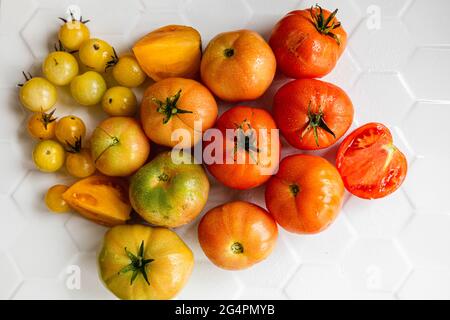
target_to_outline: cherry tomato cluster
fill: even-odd
[[[72,98],[82,106],[92,106],[101,103],[104,111],[111,116],[133,116],[137,110],[137,99],[131,88],[141,85],[146,80],[146,75],[140,67],[133,55],[125,54],[119,58],[111,45],[100,39],[90,39],[90,31],[87,26],[88,20],[78,19],[71,13],[69,19],[59,18],[63,21],[58,34],[58,39],[53,52],[49,53],[42,64],[42,76],[37,77],[24,73],[25,81],[20,87],[19,98],[23,106],[33,113],[30,117],[27,124],[28,134],[39,141],[35,146],[32,155],[36,167],[43,172],[54,172],[60,170],[64,165],[68,174],[76,178],[85,178],[93,174],[96,170],[94,160],[86,139],[86,127],[82,119],[74,115],[56,117],[56,109],[53,109],[58,99],[58,87],[69,86]],[[57,185],[49,189],[45,201],[50,210],[57,212],[69,212],[69,207],[60,196],[68,188],[61,185]],[[104,76],[107,71],[111,73],[117,85],[108,89]]]

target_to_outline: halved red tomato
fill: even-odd
[[[337,168],[340,173],[347,190],[358,197],[366,199],[375,199],[384,197],[392,193],[400,187],[404,180],[407,172],[407,161],[404,155],[393,143],[393,139],[391,133],[387,127],[379,123],[368,123],[357,129],[345,138],[340,147],[337,154],[336,164]]]

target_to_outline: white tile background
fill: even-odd
[[[376,201],[364,201],[348,195],[340,218],[326,231],[316,236],[297,236],[281,232],[276,250],[268,260],[247,271],[237,272],[222,271],[208,262],[197,243],[195,223],[177,230],[194,251],[197,260],[193,276],[178,298],[225,298],[272,299],[352,298],[367,299],[450,298],[450,210],[448,206],[450,173],[450,38],[447,15],[450,10],[450,0],[324,0],[319,3],[331,9],[339,7],[339,16],[349,34],[349,46],[334,71],[325,78],[347,89],[356,107],[355,126],[370,121],[383,121],[393,130],[397,145],[408,155],[410,168],[404,187],[390,197]],[[200,0],[129,0],[125,1],[51,0],[0,0],[0,105],[2,109],[0,120],[0,298],[93,299],[113,298],[97,279],[95,257],[105,229],[74,215],[53,215],[48,212],[43,203],[43,196],[47,188],[56,182],[71,182],[63,173],[51,175],[37,172],[30,160],[32,144],[25,131],[26,112],[19,106],[15,84],[21,81],[21,70],[36,72],[42,59],[53,44],[59,24],[57,19],[71,3],[80,6],[84,16],[91,19],[90,27],[94,36],[103,38],[111,43],[121,52],[128,50],[134,41],[147,32],[157,27],[172,23],[192,25],[202,33],[204,45],[217,33],[240,28],[252,28],[267,37],[273,24],[287,11],[312,5],[317,1],[283,0],[232,0],[222,1]],[[208,208],[237,197],[264,205],[263,195],[264,188],[238,193],[216,184],[212,188]],[[65,90],[61,90],[58,114],[72,112],[83,117],[91,128],[103,115],[99,108],[88,109],[76,106]],[[81,290],[70,290],[67,285],[68,273],[75,265],[81,270]],[[270,108],[272,96],[285,79],[278,77],[272,89],[252,105]],[[380,12],[380,29],[371,28],[370,12]],[[332,161],[336,147],[321,153]],[[283,155],[298,152],[287,146]]]

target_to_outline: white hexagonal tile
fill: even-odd
[[[2,71],[0,74],[0,87],[15,88],[20,83],[24,83],[24,78],[21,71],[28,71],[33,62],[33,57],[31,54],[29,49],[19,35],[7,34],[0,34],[0,42],[8,45],[2,45],[2,50],[0,50],[0,61],[2,61]],[[12,90],[18,93],[18,90]]]
[[[193,272],[187,284],[178,296],[179,299],[189,299],[196,300],[201,299],[222,300],[233,299],[237,298],[240,292],[240,286],[233,272],[223,270],[215,266],[209,262],[199,262],[194,265]]]
[[[429,156],[434,157],[439,155],[450,158],[450,148],[442,148],[442,141],[450,141],[450,132],[447,128],[447,119],[450,119],[450,104],[440,104],[428,102],[420,102],[413,106],[411,111],[404,120],[401,126],[411,145],[415,152],[420,156]],[[430,116],[434,118],[432,121],[427,120]]]
[[[13,1],[2,1],[0,5],[0,34],[14,33],[18,33],[28,20],[36,9],[37,5],[35,0],[17,0]]]
[[[74,213],[65,224],[65,228],[66,228],[69,234],[81,252],[96,252],[100,247],[102,243],[104,234],[107,230],[107,228],[99,225],[80,216]]]
[[[450,2],[445,0],[430,0],[426,1],[414,1],[410,7],[407,10],[403,18],[410,32],[416,41],[421,45],[439,45],[450,44],[450,40],[448,36],[446,19],[447,21],[447,14],[450,10]],[[432,15],[425,14],[431,8],[434,10]]]
[[[248,269],[236,272],[237,276],[246,288],[247,287],[282,288],[290,278],[298,267],[300,263],[299,259],[293,249],[289,247],[284,235],[280,234],[276,247],[270,256],[265,260],[255,265]]]
[[[114,1],[112,5],[105,5],[105,3],[99,2],[93,2],[90,0],[78,0],[76,4],[80,7],[83,18],[90,19],[89,25],[92,35],[100,34],[105,35],[111,34],[116,35],[127,34],[135,24],[139,17],[142,9],[141,1],[137,0],[119,1]],[[107,14],[104,13],[106,9]]]
[[[142,0],[146,10],[160,13],[161,12],[175,12],[179,11],[182,7],[188,0],[168,0],[162,1],[146,0]]]
[[[182,12],[192,26],[198,30],[201,33],[204,45],[205,45],[216,35],[223,32],[232,31],[244,28],[250,19],[252,12],[249,6],[242,0],[232,0],[216,2],[212,11],[210,0],[189,0],[184,4]],[[234,10],[228,10],[231,6]]]
[[[288,240],[292,245],[293,249],[297,252],[303,262],[310,263],[320,263],[337,262],[341,257],[347,248],[355,238],[354,232],[341,211],[341,214],[333,224],[329,226],[329,228],[318,234],[314,235],[305,235],[287,234]]]
[[[248,23],[247,22],[246,28],[253,30],[259,33],[268,40],[271,32],[275,24],[285,15],[289,12],[300,7],[299,4],[300,4],[298,0],[275,1],[267,0],[245,0],[250,7],[252,11],[252,15]]]
[[[371,291],[392,292],[401,284],[408,275],[411,269],[410,265],[400,246],[395,241],[375,238],[360,238],[354,244],[346,253],[342,262],[344,275],[352,284],[357,289],[363,291]]]
[[[450,90],[448,90],[448,85],[450,82],[450,50],[443,48],[418,48],[410,58],[402,70],[405,80],[417,99],[425,100],[444,101],[450,101]]]
[[[127,41],[129,41],[131,47],[131,44],[138,40],[146,34],[158,28],[168,25],[173,24],[188,25],[189,23],[180,13],[172,11],[164,12],[166,11],[159,12],[155,15],[155,11],[150,8],[148,8],[139,18],[130,32],[129,32]]]
[[[408,256],[416,267],[431,267],[450,268],[450,255],[447,253],[450,252],[450,234],[448,231],[450,227],[450,214],[417,214],[402,232],[399,238],[402,245],[405,249]]]
[[[5,249],[13,242],[17,239],[24,227],[25,223],[25,219],[12,199],[8,196],[0,195],[0,221],[2,221],[0,224],[0,249]]]
[[[0,181],[0,193],[8,193],[12,191],[25,174],[25,170],[16,151],[13,146],[12,142],[0,141],[0,148],[4,155],[9,155],[0,158],[0,175],[2,178]]]
[[[68,300],[71,298],[67,289],[63,281],[58,280],[53,278],[31,278],[25,280],[21,285],[15,294],[13,299],[20,300],[34,300],[38,297],[39,299],[46,300]]]
[[[345,203],[344,210],[350,222],[361,236],[368,237],[395,237],[412,216],[413,210],[409,201],[402,190],[399,190],[394,193],[384,198],[375,200],[366,200],[353,196]]]
[[[44,200],[45,194],[50,187],[56,184],[63,184],[70,185],[74,179],[69,177],[61,172],[62,173],[52,174],[44,173],[33,170],[28,173],[14,192],[12,196],[23,213],[26,216],[32,219],[41,220],[58,220],[62,225],[70,216],[70,214],[59,214],[51,213],[46,206]]]
[[[280,290],[275,290],[272,288],[250,287],[245,287],[241,292],[238,298],[240,300],[286,300],[287,296]]]
[[[0,299],[9,299],[21,282],[22,278],[20,273],[17,267],[12,259],[4,252],[0,252],[0,284],[1,282],[0,291]]]
[[[14,88],[0,88],[0,105],[4,106],[4,108],[9,110],[4,110],[3,114],[0,120],[0,138],[5,140],[15,138],[17,132],[21,129],[21,132],[24,128],[23,123],[26,116],[25,110],[21,105],[18,99],[18,89]]]
[[[379,29],[371,28],[365,23],[361,23],[349,41],[349,44],[355,54],[355,58],[362,66],[365,69],[373,71],[394,71],[404,64],[406,60],[414,50],[414,45],[405,26],[397,19],[387,18],[381,20]]]
[[[332,83],[347,91],[353,86],[358,77],[361,72],[361,70],[357,62],[354,58],[351,52],[350,48],[347,48],[342,55],[338,61],[335,68],[329,74],[325,76],[322,80]]]
[[[59,219],[45,220],[41,222],[35,219],[27,224],[18,240],[12,244],[10,252],[23,274],[27,277],[54,277],[58,275],[69,260],[78,250]]]
[[[336,8],[339,9],[337,16],[338,20],[342,22],[342,25],[346,31],[349,36],[361,20],[362,15],[358,7],[352,1],[332,0],[323,0],[319,2],[315,0],[303,0],[298,7],[303,8],[301,9],[309,8],[316,5],[317,3],[322,6],[322,7],[331,11],[335,10]]]
[[[416,268],[408,278],[397,294],[400,299],[415,300],[446,300],[450,299],[450,268]]]
[[[366,16],[378,15],[378,13],[380,17],[396,17],[402,14],[408,6],[413,0],[375,0],[377,1],[371,0],[356,0],[355,2],[359,7],[361,11],[366,14]]]
[[[318,299],[329,300],[374,299],[393,299],[392,295],[388,293],[368,292],[364,292],[356,291],[345,278],[341,269],[337,265],[306,264],[301,266],[297,272],[286,287],[285,291],[288,297],[292,299],[307,300],[314,300]]]
[[[371,73],[363,73],[351,90],[350,95],[355,108],[355,116],[360,124],[364,124],[370,122],[381,122],[388,126],[397,125],[402,121],[414,103],[413,99],[403,84],[401,77],[397,74]],[[385,114],[389,114],[388,118]]]
[[[80,253],[73,258],[62,273],[60,277],[67,289],[71,299],[104,300],[117,299],[103,284],[99,277],[97,261],[97,253]]]
[[[56,8],[52,9],[38,9],[33,15],[24,27],[21,33],[23,38],[27,44],[28,48],[36,59],[41,60],[54,48],[54,44],[58,41],[57,35],[61,22],[58,18],[64,15],[64,11]]]
[[[408,170],[408,174],[403,185],[406,193],[416,209],[425,213],[431,213],[448,212],[448,205],[443,199],[448,198],[448,189],[446,186],[442,185],[443,181],[450,181],[450,158],[446,157],[431,157],[420,158],[411,163]]]

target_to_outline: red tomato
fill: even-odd
[[[320,149],[325,148],[335,143],[340,137],[344,135],[352,123],[354,110],[351,100],[343,90],[332,84],[318,80],[310,79],[302,79],[300,80],[294,80],[281,87],[275,95],[274,100],[273,111],[275,120],[283,135],[290,144],[298,149],[309,150]]]
[[[344,192],[344,186],[341,178],[336,168],[323,158],[317,156],[305,155],[294,155],[284,158],[280,163],[279,170],[277,174],[271,178],[267,184],[265,195],[266,206],[271,214],[280,225],[287,230],[294,233],[305,234],[310,234],[317,233],[325,229],[334,221],[340,210],[342,203]]]
[[[222,205],[211,210],[205,214],[200,223],[198,229],[198,235],[200,244],[207,257],[215,264],[223,269],[234,270],[245,269],[264,259],[271,253],[275,246],[278,233],[277,224],[267,211],[256,205],[247,202],[237,201]]]
[[[373,199],[385,197],[398,189],[403,182],[407,172],[407,162],[403,153],[394,146],[391,133],[387,127],[379,123],[368,123],[357,129],[345,138],[338,151],[336,162],[337,168],[341,175],[345,186],[349,192],[361,198],[368,199]]]
[[[267,110],[244,106],[236,106],[225,112],[217,121],[216,128],[223,134],[223,155],[221,163],[215,162],[207,166],[210,173],[218,180],[229,187],[239,189],[247,189],[259,186],[266,182],[277,169],[280,153],[280,142],[278,137],[273,142],[271,136],[271,130],[275,130],[276,126],[275,122]],[[264,143],[260,138],[261,129],[267,129],[267,143]],[[235,130],[238,140],[226,135],[227,129]],[[227,164],[227,151],[233,158]],[[213,144],[209,144],[205,146],[205,150]],[[242,159],[239,163],[238,159]]]
[[[335,18],[337,9],[332,13],[317,5],[309,9],[292,11],[279,21],[273,30],[269,42],[270,45],[275,54],[278,66],[285,75],[295,78],[316,78],[321,77],[329,73],[335,66],[339,58],[345,49],[347,41],[347,35],[340,22]]]

